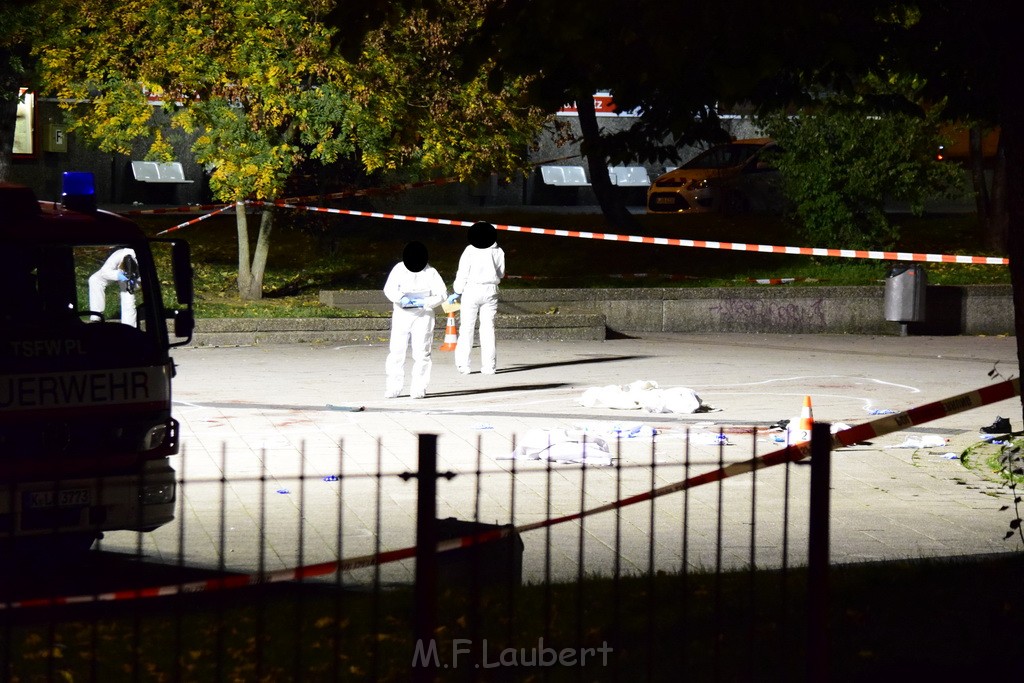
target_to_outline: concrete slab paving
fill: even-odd
[[[317,344],[187,348],[176,350],[175,413],[181,424],[182,453],[172,463],[184,480],[182,513],[175,523],[143,537],[147,556],[174,562],[181,546],[189,563],[244,572],[271,571],[408,547],[414,540],[416,484],[399,476],[416,469],[419,434],[438,434],[438,468],[458,475],[438,482],[438,516],[519,526],[604,505],[720,466],[780,448],[766,427],[782,419],[797,419],[805,396],[811,396],[815,420],[854,425],[873,419],[872,410],[903,410],[992,384],[991,370],[1005,377],[1018,375],[1015,340],[1009,337],[882,337],[851,335],[645,334],[608,341],[499,341],[499,373],[459,375],[450,353],[437,351],[426,399],[383,399],[385,343]],[[1013,398],[833,453],[831,555],[834,563],[1020,551],[1018,539],[1002,540],[1011,518],[1009,490],[953,458],[978,440],[978,429],[1003,415],[1021,430],[1021,404]],[[576,521],[524,532],[524,580],[571,579],[581,572],[610,575],[617,555],[625,572],[714,566],[720,556],[727,567],[804,564],[806,553],[809,466],[800,464],[768,469]],[[640,426],[658,430],[655,439],[627,438],[611,444],[616,468],[512,459],[510,455],[531,430],[577,429],[599,438]],[[587,388],[631,383],[637,379],[693,389],[714,411],[694,414],[662,414],[582,406],[579,399]],[[382,566],[384,582],[411,582],[411,560]],[[909,435],[939,435],[949,442],[938,448],[899,448]],[[105,549],[135,549],[135,535],[115,533],[101,541]],[[373,574],[360,570],[346,573],[345,581],[364,581]],[[724,430],[729,445],[712,445],[718,430]]]

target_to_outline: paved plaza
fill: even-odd
[[[350,345],[306,344],[189,348],[176,350],[175,414],[181,423],[182,454],[172,463],[185,480],[181,493],[184,513],[176,523],[144,536],[143,553],[154,562],[177,562],[180,547],[188,565],[245,572],[280,570],[334,560],[339,549],[345,559],[413,545],[417,484],[398,475],[416,470],[419,434],[437,434],[439,469],[458,475],[438,482],[438,516],[521,526],[608,503],[780,447],[769,425],[799,416],[805,395],[811,397],[815,420],[852,425],[985,386],[1019,373],[1012,337],[881,337],[846,335],[646,335],[603,341],[499,341],[499,373],[459,375],[449,352],[435,350],[432,378],[426,399],[383,399],[386,339]],[[979,440],[977,429],[1004,415],[1020,430],[1020,401],[1012,398],[833,453],[831,557],[837,563],[1019,551],[1019,540],[1003,540],[1011,517],[1009,492],[992,477],[964,467],[957,456]],[[809,467],[801,464],[768,469],[658,499],[583,519],[523,533],[523,580],[575,577],[578,572],[611,574],[617,552],[622,571],[673,570],[682,566],[684,542],[688,567],[740,567],[806,563]],[[693,389],[711,410],[691,415],[582,406],[586,389],[639,381]],[[510,459],[517,445],[560,429],[606,441],[616,467]],[[412,560],[382,566],[383,581],[411,582]],[[102,541],[103,549],[134,551],[136,536],[114,532]],[[350,571],[345,580],[368,581],[371,569]],[[915,441],[938,446],[910,448]]]

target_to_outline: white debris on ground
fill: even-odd
[[[553,462],[583,464],[591,466],[610,466],[612,461],[607,440],[584,430],[576,429],[554,429],[550,430],[532,429],[526,433],[510,456],[501,459],[545,460]]]
[[[716,409],[702,401],[694,390],[683,387],[661,388],[657,382],[649,380],[638,380],[626,385],[608,385],[601,387],[591,387],[584,391],[580,401],[584,407],[601,407],[628,410],[642,409],[650,413],[686,413],[709,412]]]
[[[527,432],[510,454],[495,458],[499,460],[534,460],[573,464],[585,464],[589,466],[610,466],[613,462],[612,450],[618,441],[635,440],[650,441],[663,431],[643,423],[616,424],[605,427],[592,425],[569,429],[533,429]],[[718,432],[688,429],[684,432],[678,430],[671,433],[686,438],[694,445],[723,446],[733,445],[726,434]]]
[[[904,443],[887,446],[885,448],[930,448],[945,447],[949,440],[939,435],[907,435]]]

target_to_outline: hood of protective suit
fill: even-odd
[[[428,252],[426,246],[419,242],[410,242],[405,247],[403,253],[403,262],[406,268],[411,272],[420,272],[426,267],[428,260]]]

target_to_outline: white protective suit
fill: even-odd
[[[493,375],[496,371],[496,356],[495,319],[498,301],[498,285],[505,274],[505,253],[497,244],[493,243],[489,247],[481,248],[471,245],[467,246],[461,256],[452,290],[460,295],[460,325],[454,356],[456,366],[461,373],[466,374],[470,371],[470,356],[474,342],[475,327],[479,317],[479,329],[481,364],[481,373]]]
[[[121,316],[121,323],[137,327],[137,312],[134,293],[126,281],[124,273],[120,269],[120,265],[124,257],[129,254],[134,260],[137,256],[132,248],[122,248],[114,251],[99,269],[88,278],[89,296],[89,307],[91,311],[103,313],[106,307],[105,290],[111,283],[117,283],[119,288]],[[92,316],[92,320],[99,320],[99,316]]]
[[[383,292],[393,305],[389,352],[385,363],[386,377],[385,398],[396,398],[403,389],[407,351],[411,349],[413,364],[410,386],[410,397],[423,398],[429,381],[432,364],[431,351],[435,321],[434,309],[445,300],[447,293],[443,279],[433,267],[425,264],[420,271],[412,271],[402,262],[395,265],[388,276]],[[402,307],[403,297],[421,301],[421,307]]]

